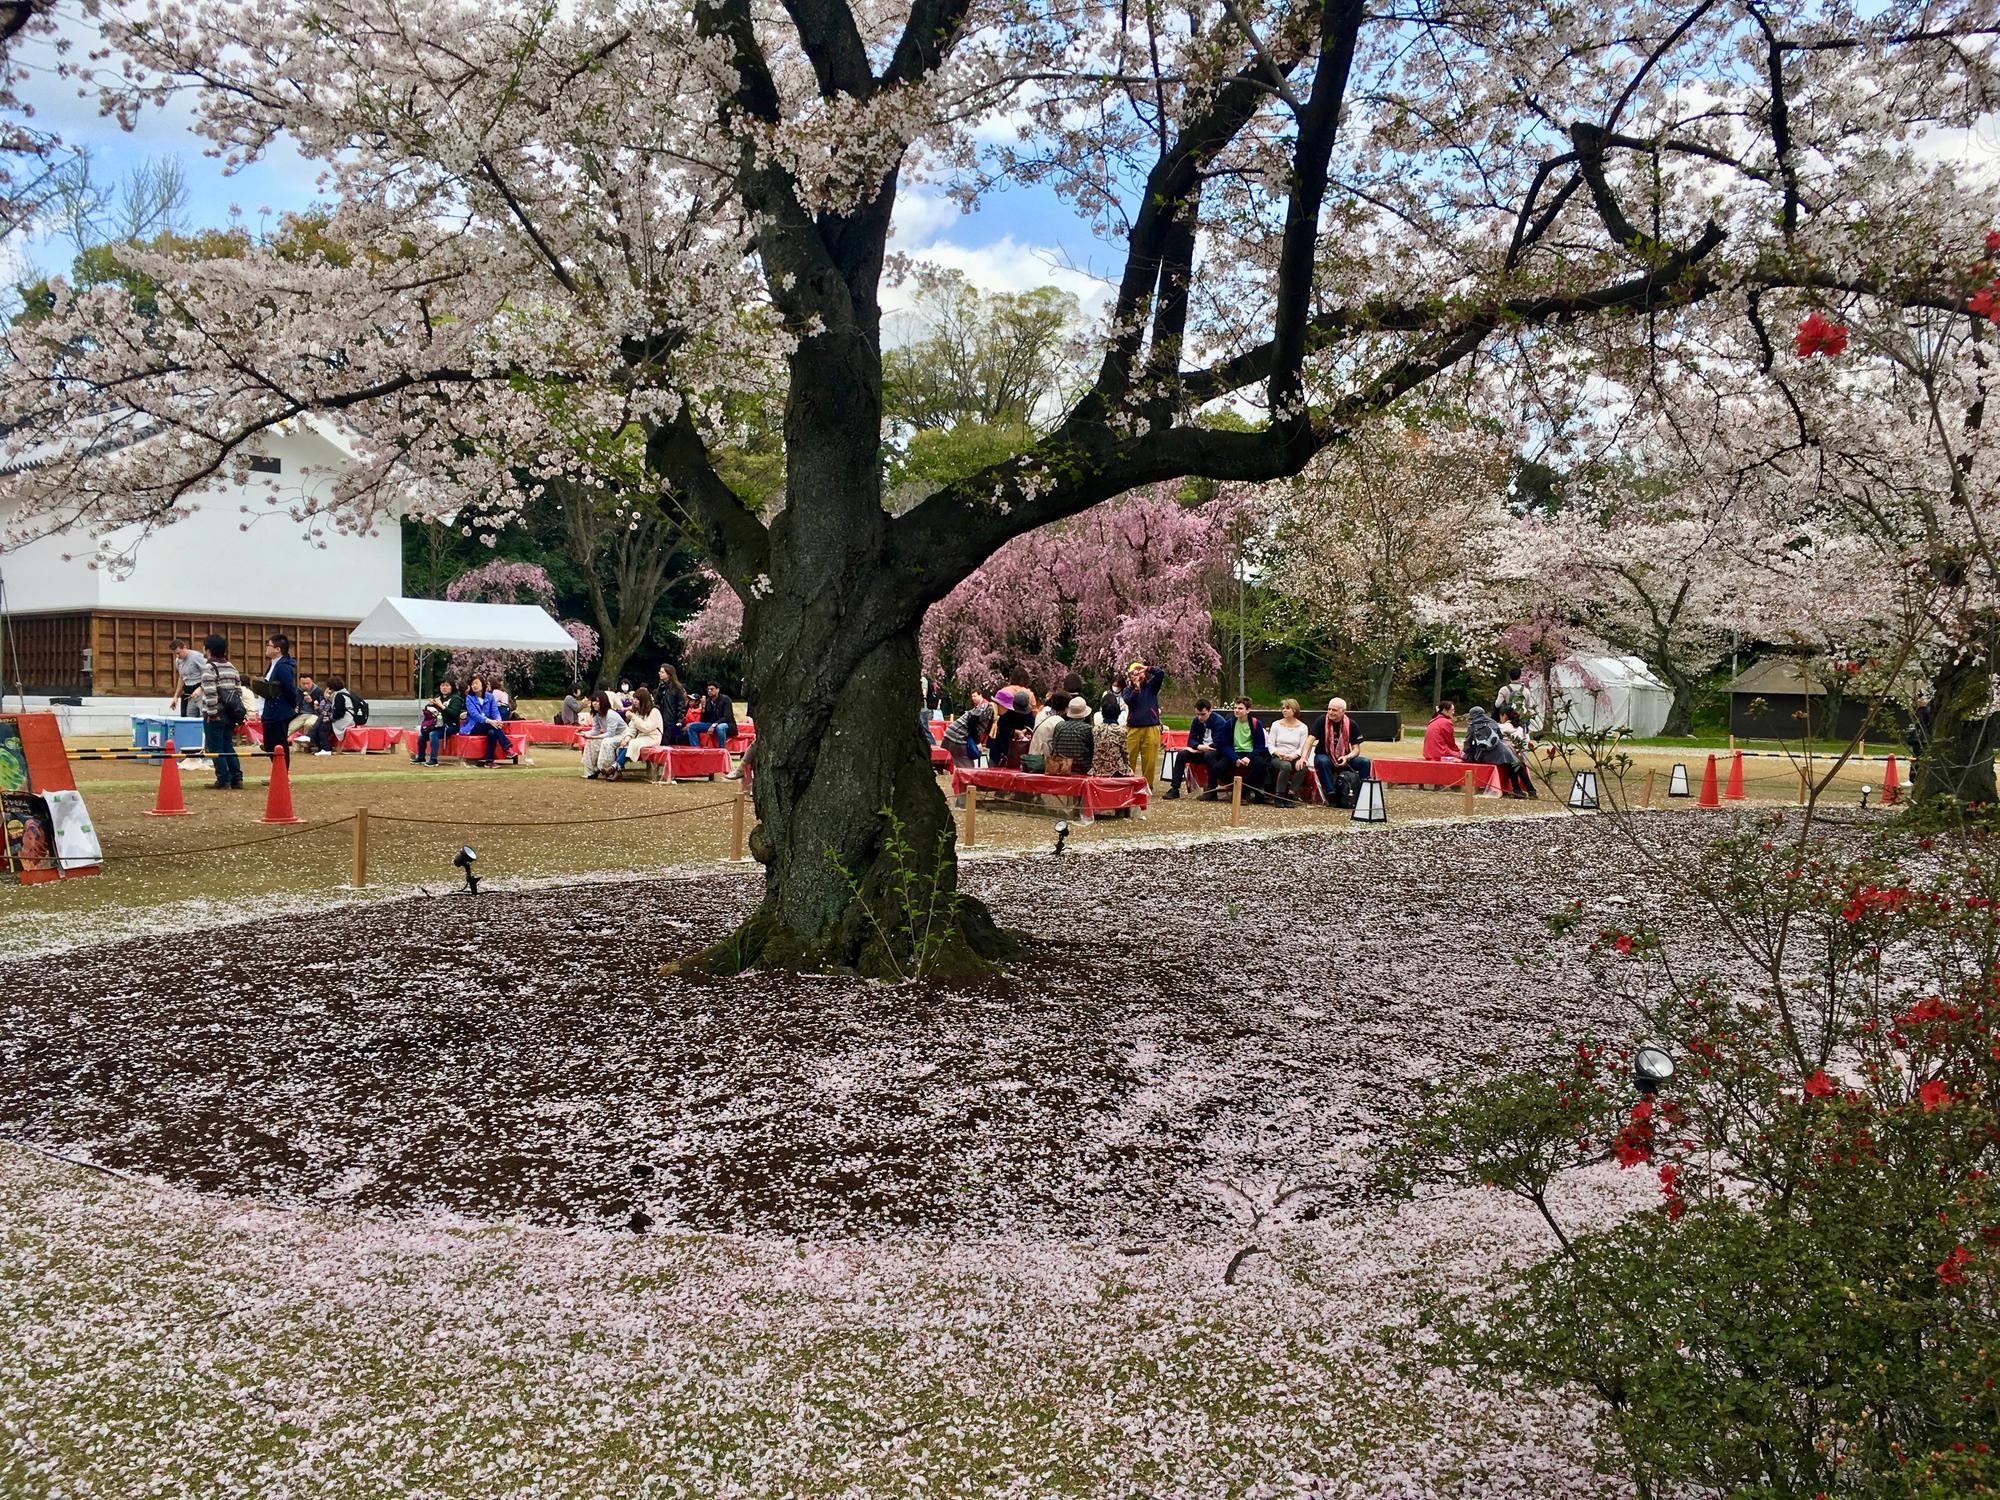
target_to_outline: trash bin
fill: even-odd
[[[202,718],[159,716],[133,716],[133,748],[160,751],[169,739],[174,741],[177,752],[181,754],[201,754],[204,749],[204,724]]]

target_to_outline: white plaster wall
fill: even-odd
[[[183,518],[138,540],[130,573],[122,577],[106,566],[90,567],[98,545],[88,535],[56,535],[0,555],[7,608],[21,614],[95,609],[151,613],[226,614],[308,620],[359,620],[384,597],[402,593],[400,528],[386,520],[376,536],[342,534],[323,521],[316,535],[291,517],[286,504],[310,486],[323,492],[329,481],[324,471],[350,462],[331,443],[311,432],[295,431],[269,439],[259,450],[284,465],[279,476],[254,475],[248,488],[220,481],[185,504]],[[136,531],[107,538],[105,548],[115,552],[132,546]],[[268,477],[277,483],[277,504],[261,482]]]

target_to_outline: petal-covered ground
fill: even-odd
[[[695,877],[370,905],[69,954],[0,1000],[0,1134],[180,1186],[299,1204],[581,1225],[808,1236],[934,1235],[1176,1238],[1224,1233],[1238,1215],[1229,1184],[1299,1173],[1323,1183],[1322,1209],[1363,1190],[1352,1155],[1411,1105],[1411,1085],[1564,1027],[1620,1033],[1623,1020],[1570,961],[1543,962],[1547,915],[1575,897],[1608,912],[1627,899],[1628,868],[1600,824],[1564,818],[982,862],[967,881],[1009,924],[1038,935],[1012,976],[971,992],[762,976],[726,981],[662,979],[659,964],[719,934],[753,899],[749,879]]]
[[[1628,1024],[1542,922],[1573,899],[1608,924],[1644,910],[1691,949],[1707,944],[1665,892],[1718,820],[1682,814],[1650,821],[1657,849],[1643,861],[1608,822],[1560,818],[977,862],[968,883],[1038,944],[1012,978],[971,994],[828,980],[663,981],[656,964],[709,938],[752,899],[738,875],[372,904],[62,954],[0,997],[0,1137],[0,1214],[0,1495],[269,1497],[1074,1496],[1203,1500],[1242,1496],[1616,1497],[1631,1488],[1594,1468],[1588,1398],[1470,1387],[1407,1359],[1421,1308],[1548,1244],[1533,1212],[1496,1193],[1449,1193],[1401,1206],[1375,1196],[1357,1153],[1412,1107],[1413,1085],[1568,1025],[1624,1038]],[[1599,1223],[1658,1201],[1649,1179],[1604,1168],[1565,1184],[1559,1214]],[[87,1173],[43,1150],[141,1178]]]

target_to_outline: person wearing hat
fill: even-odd
[[[1128,665],[1126,685],[1121,695],[1126,709],[1127,756],[1134,774],[1144,777],[1149,786],[1159,777],[1161,766],[1161,728],[1159,692],[1164,680],[1164,669],[1136,661]]]
[[[1052,730],[1048,755],[1048,771],[1052,774],[1087,775],[1093,773],[1095,737],[1092,721],[1093,711],[1087,698],[1079,694],[1069,697],[1062,718]]]
[[[1010,686],[994,694],[994,702],[999,711],[989,740],[988,761],[991,766],[1009,766],[1018,770],[1020,750],[1015,747],[1015,734],[1026,735],[1032,731],[1036,716],[1033,696],[1026,687]]]

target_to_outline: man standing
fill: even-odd
[[[204,639],[206,658],[201,685],[201,701],[206,752],[213,762],[216,776],[211,789],[239,790],[243,787],[242,766],[233,741],[235,729],[248,717],[238,669],[229,661],[226,638],[213,632]]]
[[[1243,777],[1245,794],[1255,800],[1268,800],[1271,766],[1263,724],[1253,716],[1248,698],[1236,699],[1234,716],[1218,713],[1210,717],[1208,732],[1209,749],[1206,758],[1211,784],[1200,800],[1218,800],[1232,777]]]
[[[1362,738],[1348,712],[1345,700],[1336,696],[1328,702],[1314,761],[1324,800],[1329,807],[1352,807],[1353,799],[1351,793],[1342,798],[1336,791],[1344,785],[1351,788],[1368,779],[1372,771],[1372,760],[1356,753]],[[1342,776],[1350,766],[1353,772]]]
[[[1149,786],[1159,777],[1161,766],[1161,725],[1158,695],[1164,680],[1164,669],[1133,661],[1128,668],[1126,686],[1121,695],[1126,709],[1127,758],[1134,774],[1143,777]]]
[[[184,717],[192,716],[200,710],[193,706],[196,698],[204,692],[204,682],[207,663],[202,655],[191,648],[188,639],[176,636],[171,643],[172,659],[177,678],[175,701],[178,714]]]
[[[262,697],[261,718],[265,751],[275,759],[282,754],[289,765],[289,730],[292,720],[302,711],[297,668],[291,655],[289,637],[282,633],[275,633],[266,640],[267,667],[264,677],[251,685]]]
[[[1169,788],[1165,795],[1165,800],[1176,800],[1181,797],[1183,783],[1191,763],[1202,758],[1208,735],[1208,722],[1212,713],[1212,705],[1209,699],[1196,699],[1194,716],[1189,731],[1185,749],[1175,753]]]

